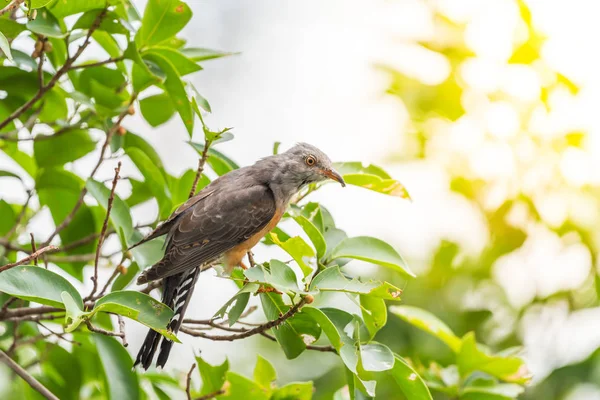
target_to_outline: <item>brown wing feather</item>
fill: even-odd
[[[165,255],[162,260],[140,276],[137,283],[143,283],[176,274],[183,271],[215,260],[225,252],[250,238],[268,224],[275,217],[276,206],[272,192],[268,187],[261,185],[257,185],[235,190],[217,191],[197,202],[179,215],[170,231]]]

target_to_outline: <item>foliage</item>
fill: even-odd
[[[13,0],[14,10],[0,14],[0,48],[5,56],[0,71],[0,88],[7,94],[0,105],[0,149],[20,168],[18,173],[0,171],[0,179],[19,179],[29,196],[23,205],[0,201],[0,295],[2,302],[0,348],[60,399],[99,398],[117,399],[168,398],[171,391],[207,398],[234,399],[310,399],[313,395],[313,382],[297,382],[275,386],[276,372],[267,360],[259,356],[252,380],[229,370],[229,362],[214,367],[197,357],[202,386],[199,391],[170,374],[132,371],[124,329],[125,319],[139,322],[174,340],[182,340],[166,329],[172,311],[145,293],[128,290],[137,273],[162,257],[161,239],[127,250],[143,237],[144,227],[134,225],[130,208],[149,201],[157,203],[156,225],[214,177],[238,168],[237,163],[213,147],[234,137],[229,129],[213,131],[204,124],[203,112],[210,112],[210,105],[184,77],[201,70],[201,63],[229,54],[190,46],[177,35],[193,16],[188,5],[178,0],[150,0],[141,17],[129,0],[64,1],[60,0]],[[348,237],[324,206],[304,199],[323,185],[310,185],[295,200],[283,220],[294,221],[306,236],[292,236],[278,227],[263,240],[265,244],[282,248],[294,261],[271,260],[234,273],[230,280],[241,289],[210,321],[186,323],[180,332],[213,340],[236,340],[259,334],[277,342],[289,360],[309,350],[336,354],[347,379],[335,398],[374,398],[379,381],[393,381],[407,399],[431,399],[430,388],[465,399],[515,398],[525,381],[520,357],[489,352],[469,333],[460,338],[426,310],[393,305],[392,313],[444,340],[455,354],[452,365],[424,367],[391,350],[378,333],[388,324],[387,302],[398,304],[402,291],[397,284],[349,276],[344,266],[357,260],[384,267],[399,283],[416,276],[393,246],[379,239],[365,236]],[[144,138],[120,125],[137,107],[148,124],[158,127],[177,115],[200,157],[199,168],[175,177],[167,173],[157,152]],[[347,183],[386,195],[408,198],[406,188],[377,166],[348,161],[337,165]],[[129,179],[133,193],[124,199],[115,192],[122,170],[116,159],[129,159],[142,175],[144,180]],[[28,235],[36,214],[48,209],[56,228],[44,241]],[[253,310],[247,307],[250,296],[259,296],[266,322],[252,329],[241,327],[238,322]],[[14,379],[2,397],[31,398],[36,386]],[[99,157],[94,169],[85,178],[75,174],[72,163],[84,157]],[[328,301],[331,291],[348,297],[356,306],[354,313],[336,307]],[[95,175],[101,166],[109,163],[116,166],[113,182],[102,183]],[[107,59],[82,61],[90,42],[101,46]],[[92,273],[92,289],[86,296],[72,283],[83,280],[84,271]],[[121,249],[113,254],[103,253],[103,243],[110,236],[117,238]],[[98,282],[98,268],[114,269],[107,282]],[[191,140],[200,121],[203,144]],[[20,42],[30,45],[31,55],[18,50]],[[232,333],[228,335],[206,334],[206,328]],[[22,142],[34,142],[29,149],[18,145]]]

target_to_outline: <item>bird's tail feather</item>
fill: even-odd
[[[183,316],[191,298],[196,281],[200,271],[200,267],[191,270],[175,275],[169,277],[165,279],[162,302],[174,310],[174,315],[168,325],[168,329],[177,334],[183,320]],[[153,358],[158,346],[161,336],[157,331],[150,330],[137,356],[134,366],[141,364],[145,370],[151,365]],[[173,342],[163,337],[160,351],[157,362],[157,366],[163,367],[167,361]]]

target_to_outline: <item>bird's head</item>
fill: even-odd
[[[320,182],[329,179],[339,182],[342,186],[346,185],[341,175],[333,168],[332,163],[328,156],[320,150],[314,146],[306,143],[299,143],[280,155],[286,158],[286,173],[295,177],[303,186],[307,184]]]
[[[345,187],[345,183],[341,175],[333,168],[332,163],[328,156],[320,150],[314,146],[306,143],[298,143],[287,151],[267,158],[262,160],[263,165],[271,171],[270,183],[277,185],[286,193],[291,193],[296,192],[306,185],[323,181],[330,179],[335,180]]]

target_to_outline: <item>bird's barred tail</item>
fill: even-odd
[[[194,287],[200,272],[200,268],[194,268],[194,269],[169,277],[165,279],[162,302],[174,310],[174,314],[167,327],[172,333],[177,333],[182,323],[185,312],[191,299]],[[134,366],[141,364],[144,369],[148,369],[151,364],[159,343],[161,336],[157,331],[150,330],[137,356]],[[168,339],[163,337],[156,365],[159,367],[164,367],[169,355],[173,342]]]

